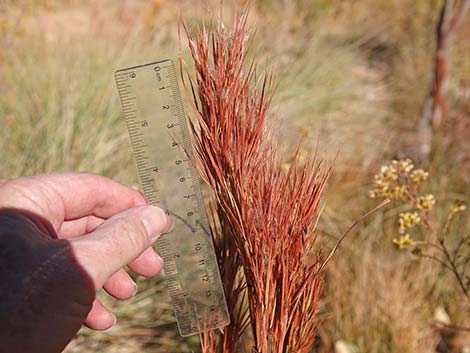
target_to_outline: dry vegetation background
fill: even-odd
[[[442,1],[434,0],[331,0],[253,0],[249,21],[257,31],[252,50],[262,64],[272,68],[278,81],[271,123],[279,127],[278,145],[286,150],[286,162],[293,146],[291,141],[303,136],[306,142],[302,153],[309,154],[318,141],[322,153],[331,159],[339,153],[326,193],[326,203],[321,221],[322,241],[331,245],[358,216],[374,204],[367,196],[373,175],[384,162],[397,157],[418,157],[416,128],[432,77],[435,26]],[[191,23],[218,15],[219,1],[109,1],[7,1],[0,2],[0,177],[68,170],[88,171],[105,175],[129,185],[139,185],[113,79],[113,72],[119,68],[170,57],[176,59],[178,51],[177,19],[180,13]],[[359,353],[470,352],[470,334],[438,330],[434,324],[439,319],[470,326],[470,322],[452,278],[433,263],[417,259],[393,247],[392,240],[396,235],[396,215],[402,211],[399,206],[390,205],[371,217],[348,238],[329,267],[321,313],[326,319],[320,331],[314,352]],[[108,332],[98,333],[83,329],[65,352],[190,352],[199,350],[198,338],[181,339],[178,335],[162,277],[150,281],[141,279],[139,293],[130,301],[108,304],[117,312],[118,324]],[[469,200],[470,162],[470,22],[467,17],[457,34],[453,48],[448,96],[451,115],[441,147],[434,155],[429,166],[431,176],[428,188],[437,198],[436,214],[445,217],[448,202],[456,198]],[[449,236],[457,237],[470,231],[468,211],[456,223]],[[229,23],[236,6],[245,2],[225,1],[223,13]]]

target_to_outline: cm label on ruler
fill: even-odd
[[[190,153],[191,138],[183,107],[174,66],[171,59],[119,70],[115,74],[116,81],[135,159],[143,190],[148,201],[165,209],[173,216],[174,226],[172,233],[159,238],[157,242],[157,250],[164,261],[164,271],[178,326],[182,336],[196,334],[202,331],[224,327],[230,322],[216,257],[208,228],[208,222],[201,193],[198,175],[192,165]]]

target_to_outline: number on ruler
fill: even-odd
[[[157,73],[155,74],[158,81],[160,82],[161,80],[161,76],[160,72],[161,68],[160,66],[156,66],[154,69],[154,71]]]

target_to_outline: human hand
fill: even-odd
[[[92,329],[103,330],[110,328],[116,319],[95,296],[97,291],[102,288],[113,297],[123,300],[130,297],[136,292],[136,285],[123,268],[127,263],[131,271],[150,278],[160,272],[163,262],[151,247],[152,242],[171,228],[171,220],[162,210],[154,206],[148,206],[143,196],[136,191],[100,176],[78,173],[63,173],[19,178],[0,182],[0,295],[0,331],[1,343],[0,352],[58,352],[63,349],[83,323]],[[23,348],[13,347],[8,348],[8,343],[21,344]],[[25,347],[35,347],[31,351]]]

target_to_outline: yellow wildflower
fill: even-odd
[[[380,175],[375,175],[374,179],[374,184],[372,189],[369,194],[370,198],[383,197],[388,192],[389,184],[389,183],[384,181],[381,177]]]
[[[418,185],[420,184],[428,178],[429,174],[429,173],[421,169],[416,169],[410,174],[410,178],[412,181],[414,183]]]
[[[413,162],[409,159],[404,159],[402,160],[394,160],[388,165],[382,166],[379,173],[374,176],[374,185],[368,196],[372,198],[376,198],[380,197],[392,199],[400,199],[405,200],[407,197],[407,191],[409,187],[408,178],[409,173],[413,171],[414,167]],[[423,180],[427,177],[427,173],[418,171],[413,173],[413,177],[423,179]]]
[[[462,200],[455,200],[453,204],[452,204],[450,209],[450,213],[454,214],[466,210],[466,205],[464,201]]]
[[[394,186],[387,194],[387,197],[391,199],[395,199],[402,198],[405,196],[406,187],[402,185],[396,185],[398,186]]]
[[[369,192],[369,196],[372,198],[382,197],[392,199],[404,198],[406,193],[406,187],[403,185],[399,185],[387,182],[380,179],[376,179],[373,189]]]
[[[398,239],[396,238],[393,239],[393,243],[400,249],[403,249],[409,246],[413,245],[414,241],[411,238],[409,234],[404,234],[406,235],[401,235]]]
[[[421,219],[417,212],[406,212],[404,213],[400,213],[399,218],[399,230],[400,234],[403,234],[407,228],[411,228],[420,223]]]
[[[396,160],[392,161],[392,165],[398,172],[406,174],[413,170],[414,166],[412,161],[409,159],[404,159],[400,160]]]
[[[417,199],[417,207],[421,210],[426,211],[430,211],[433,207],[435,203],[435,199],[433,195],[431,194],[427,194],[429,195],[422,196]]]
[[[380,174],[378,177],[378,179],[382,179],[384,181],[394,181],[398,179],[398,174],[395,168],[391,166],[382,166]]]

